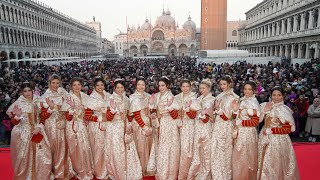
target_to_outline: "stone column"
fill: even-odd
[[[310,44],[308,43],[306,43],[306,54],[305,59],[308,59],[310,55],[310,49],[309,48]]]
[[[278,20],[276,23],[277,30],[276,33],[276,35],[279,35],[281,33],[280,30],[280,24]]]
[[[314,58],[319,58],[319,43],[316,43],[315,53]]]
[[[275,36],[275,31],[276,27],[274,21],[272,24],[272,36]]]
[[[318,8],[318,18],[317,27],[320,28],[320,8]]]
[[[298,44],[298,58],[301,59],[302,58],[302,54],[301,50],[302,46],[301,44]]]
[[[277,54],[279,53],[278,50],[278,46],[276,45],[275,47],[274,56],[278,56],[276,57],[280,56]]]
[[[294,58],[294,49],[295,45],[293,43],[291,46],[291,59]]]
[[[310,10],[309,13],[309,18],[308,29],[313,29],[314,15],[315,11],[314,10]]]
[[[281,44],[280,47],[279,57],[280,56],[282,56],[283,52],[283,48]]]
[[[298,15],[294,15],[294,21],[293,28],[293,32],[297,32],[298,22]]]
[[[285,0],[283,0],[283,8],[287,7],[287,1]]]
[[[282,19],[281,22],[281,27],[282,25],[281,32],[279,33],[284,34],[285,34],[286,31],[285,26],[285,19]]]
[[[291,34],[291,17],[288,17],[287,30],[288,35],[290,32]]]
[[[289,46],[287,45],[285,45],[285,57],[288,58],[289,56],[289,52],[288,54],[289,50]]]
[[[269,24],[268,27],[268,37],[270,37],[272,32],[272,27],[271,29],[272,25],[273,24]]]
[[[306,30],[305,29],[305,17],[306,15],[307,14],[303,13],[301,15],[301,20],[300,31]]]

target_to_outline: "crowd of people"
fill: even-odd
[[[172,79],[172,93],[176,95],[180,92],[179,82],[184,79],[191,79],[193,91],[197,91],[199,83],[203,78],[209,78],[213,84],[212,91],[214,96],[218,95],[220,92],[217,82],[219,78],[225,75],[230,75],[233,80],[235,93],[241,95],[241,87],[244,81],[248,80],[256,82],[257,86],[256,96],[260,103],[269,101],[271,89],[276,86],[280,86],[284,88],[285,92],[285,103],[293,110],[297,129],[292,135],[297,140],[301,141],[305,140],[316,141],[317,135],[310,136],[311,127],[307,126],[307,131],[305,131],[306,122],[308,115],[308,108],[312,103],[315,98],[319,96],[320,86],[320,60],[316,59],[300,65],[298,64],[291,65],[278,63],[274,64],[270,62],[263,65],[253,65],[245,63],[227,64],[227,63],[219,65],[212,63],[197,63],[196,59],[187,57],[176,58],[140,60],[125,59],[108,61],[93,61],[89,62],[61,64],[60,66],[49,66],[41,64],[33,66],[21,66],[14,68],[3,68],[0,72],[0,122],[0,144],[9,144],[10,138],[10,132],[12,128],[6,115],[6,110],[19,96],[19,88],[25,80],[35,83],[35,93],[38,95],[43,94],[48,87],[47,81],[50,75],[57,74],[62,77],[62,85],[67,91],[70,89],[69,84],[72,77],[79,77],[85,79],[83,90],[86,94],[90,94],[94,90],[93,83],[95,77],[101,77],[105,80],[107,92],[112,93],[113,89],[113,83],[116,78],[121,78],[125,79],[126,91],[127,97],[135,91],[134,84],[137,76],[141,76],[146,77],[146,92],[152,94],[157,92],[157,80],[162,76],[166,75]]]
[[[309,141],[316,141],[320,128],[318,123],[320,116],[319,96],[320,66],[319,59],[300,65],[283,65],[279,64],[255,65],[244,63],[215,65],[211,64],[197,63],[195,59],[184,57],[149,60],[122,60],[73,63],[57,66],[38,65],[34,66],[24,66],[13,69],[5,69],[1,75],[1,111],[3,139],[11,136],[10,148],[15,179],[48,179],[52,178],[103,179],[140,179],[144,176],[155,176],[159,179],[299,179],[299,173],[295,155],[289,135],[301,137],[306,136]]]

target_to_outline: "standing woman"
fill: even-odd
[[[171,83],[168,77],[164,76],[159,79],[158,85],[159,87],[159,92],[155,96],[155,102],[151,105],[157,112],[157,117],[160,122],[159,137],[159,141],[157,154],[156,158],[157,158],[156,164],[157,168],[157,173],[156,178],[160,180],[176,180],[178,177],[179,163],[180,151],[179,126],[181,125],[181,121],[177,120],[178,116],[178,111],[179,107],[177,103],[174,99],[174,95],[171,93],[170,86]]]
[[[212,124],[212,120],[214,119],[213,110],[213,104],[215,100],[211,93],[211,89],[212,85],[210,79],[203,79],[200,84],[199,91],[201,95],[198,99],[201,107],[201,110],[195,124],[194,142],[193,147],[194,151],[192,163],[188,176],[188,179],[200,179],[202,180],[211,179],[210,168],[210,158],[211,152],[210,154],[211,149],[210,142],[211,144]]]
[[[191,165],[193,154],[194,129],[195,121],[195,120],[197,113],[201,108],[196,98],[196,93],[192,92],[191,91],[191,82],[188,80],[182,80],[181,85],[180,85],[182,93],[179,94],[175,96],[175,98],[180,107],[179,112],[179,116],[181,119],[183,123],[182,127],[180,129],[180,141],[181,145],[180,158],[179,175],[178,179],[187,179],[189,170]]]
[[[232,157],[232,166],[233,180],[256,180],[257,176],[258,160],[258,142],[257,129],[256,129],[259,124],[260,109],[260,105],[255,97],[256,85],[253,81],[248,81],[244,83],[243,90],[244,96],[240,100],[240,106],[234,103],[232,107],[234,112],[238,112],[236,123],[238,129],[237,136],[235,140],[233,152]]]
[[[215,179],[232,179],[232,163],[233,141],[233,123],[232,121],[236,116],[235,112],[233,112],[232,104],[236,104],[239,100],[239,96],[234,93],[232,87],[232,81],[230,76],[225,76],[220,79],[219,84],[222,91],[216,98],[215,107],[217,115],[215,121],[214,127],[213,128],[211,150],[211,167],[212,177]]]
[[[152,130],[150,116],[149,103],[148,103],[150,96],[149,94],[145,92],[146,86],[144,77],[138,77],[136,80],[136,89],[135,93],[130,96],[130,114],[133,115],[133,123],[129,122],[132,126],[133,129],[134,139],[137,149],[140,161],[142,168],[142,174],[145,176],[155,175],[147,171],[147,167],[150,155],[151,148],[152,144]]]
[[[105,149],[106,123],[107,125],[106,118],[107,105],[111,95],[105,91],[105,81],[101,78],[96,78],[94,81],[94,89],[90,97],[91,97],[86,110],[85,111],[85,120],[89,121],[88,130],[89,140],[92,152],[93,160],[93,173],[96,178],[101,179],[107,179],[107,169],[106,162],[107,164]]]
[[[265,124],[259,136],[259,157],[258,180],[263,179],[270,179],[293,180],[298,180],[300,179],[295,153],[293,148],[292,143],[288,134],[295,131],[295,125],[291,110],[288,106],[284,105],[283,89],[279,87],[272,88],[271,94],[272,102],[265,103],[261,104],[261,108],[262,112],[260,118],[261,121],[264,120]]]
[[[38,118],[39,112],[40,112],[37,106],[38,97],[33,94],[33,86],[29,83],[23,83],[21,86],[21,91],[22,95],[9,107],[7,113],[11,118],[11,122],[15,125],[12,131],[11,138],[11,144],[10,144],[12,164],[14,172],[14,179],[17,180],[35,179],[37,180],[50,179],[52,167],[51,151],[50,148],[49,141],[44,130],[44,126],[43,125]]]
[[[114,91],[110,98],[110,107],[107,111],[106,117],[107,119],[106,138],[106,148],[105,148],[107,159],[106,158],[108,174],[111,179],[124,180],[128,179],[135,180],[142,179],[142,171],[138,155],[132,135],[132,127],[128,124],[129,112],[129,98],[125,94],[125,82],[121,79],[116,79],[114,82]]]
[[[68,147],[70,157],[73,169],[76,174],[76,178],[81,179],[79,180],[86,179],[93,179],[92,164],[92,156],[87,129],[85,121],[85,108],[87,105],[89,100],[89,96],[81,92],[83,80],[79,78],[73,78],[70,82],[70,86],[71,90],[68,97],[61,107],[61,111],[65,113],[65,117],[67,121],[66,124],[66,139]]]
[[[67,94],[66,90],[61,87],[61,78],[57,75],[52,75],[49,79],[49,87],[46,91],[41,97],[38,105],[41,109],[41,113],[40,116],[41,120],[44,124],[44,128],[47,135],[50,143],[50,147],[52,155],[53,163],[52,161],[53,168],[52,166],[54,178],[71,178],[72,176],[69,171],[68,166],[66,143],[65,134],[65,118],[63,114],[59,112],[61,108],[63,102],[66,98]]]

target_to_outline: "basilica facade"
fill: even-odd
[[[147,19],[145,21],[141,26],[133,27],[128,27],[128,35],[126,44],[129,52],[127,52],[130,57],[159,56],[194,56],[197,50],[196,37],[196,25],[189,16],[186,22],[185,22],[180,29],[179,25],[171,15],[171,13],[168,9],[168,11],[163,11],[161,16],[157,18],[154,25]]]

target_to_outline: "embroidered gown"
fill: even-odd
[[[89,100],[87,108],[85,111],[85,120],[89,121],[88,130],[88,135],[92,153],[93,161],[93,174],[99,179],[107,179],[107,162],[105,149],[106,139],[106,128],[107,124],[106,117],[107,105],[109,101],[110,94],[105,91],[103,91],[104,96],[102,96],[94,90],[90,96],[90,100]]]
[[[178,179],[187,179],[189,170],[190,168],[193,157],[194,135],[195,124],[195,120],[197,113],[201,108],[199,103],[196,98],[196,94],[192,92],[191,92],[187,95],[183,95],[185,94],[181,93],[175,96],[175,98],[179,106],[179,117],[182,121],[182,126],[180,129],[180,141],[181,145],[180,152],[180,157],[179,174]],[[190,107],[185,107],[186,104],[190,102],[191,100],[191,104]]]
[[[49,140],[53,160],[52,164],[53,166],[53,170],[54,178],[72,178],[72,170],[69,166],[71,161],[68,161],[68,156],[66,146],[65,129],[66,123],[64,114],[60,112],[62,104],[66,97],[68,93],[61,87],[55,92],[48,89],[46,91],[40,98],[38,105],[41,110],[40,116],[44,124],[44,128]],[[49,100],[54,102],[55,106],[54,109],[51,109],[46,102],[46,98],[49,98]]]
[[[129,110],[129,99],[124,95],[126,94],[118,95],[117,93],[113,93],[110,97],[110,101],[112,99],[118,104],[116,109],[111,108],[107,110],[106,119],[107,117],[106,136],[106,148],[105,148],[107,159],[107,168],[110,178],[120,180],[124,180],[128,179],[133,180],[142,179],[142,170],[136,147],[134,142],[132,133],[127,134],[126,130],[128,122]]]
[[[258,163],[258,179],[265,180],[271,179],[292,180],[299,180],[300,177],[295,154],[292,144],[291,140],[288,134],[295,131],[295,125],[291,109],[282,102],[273,105],[271,111],[267,112],[263,111],[266,103],[261,104],[262,113],[260,117],[260,121],[264,120],[265,124],[259,136],[259,141],[258,148],[259,152]],[[267,135],[262,133],[267,129]]]
[[[215,99],[210,92],[210,94],[203,96],[203,95],[198,98],[199,104],[200,102],[201,110],[206,109],[210,109],[208,113],[203,115],[199,114],[195,123],[194,143],[193,146],[194,151],[193,158],[190,170],[189,169],[188,179],[195,179],[204,180],[211,179],[210,167],[211,157],[211,145],[210,147],[211,141],[211,137],[213,124],[211,120],[214,119],[213,110],[213,104]]]
[[[156,154],[156,165],[157,171],[156,178],[160,180],[176,180],[178,177],[179,166],[180,148],[179,130],[178,125],[181,123],[177,120],[178,116],[178,112],[179,106],[175,99],[169,108],[167,102],[174,97],[170,90],[161,95],[160,93],[156,93],[156,101],[154,109],[156,109],[160,125],[159,130],[159,137]]]
[[[69,95],[75,103],[75,108],[73,109],[64,101],[62,106],[61,111],[65,112],[66,124],[66,140],[71,161],[73,170],[74,170],[78,179],[82,180],[93,179],[93,173],[92,169],[93,165],[91,148],[90,146],[87,128],[84,118],[85,118],[85,110],[87,106],[89,100],[89,96],[82,92],[80,92],[80,98],[71,91],[70,90]]]
[[[257,176],[258,162],[258,143],[257,126],[259,125],[260,105],[256,98],[254,97],[241,97],[240,102],[239,112],[236,123],[238,129],[237,136],[235,140],[233,152],[232,157],[232,162],[233,180],[256,180]]]
[[[34,95],[33,99],[34,100],[30,101],[23,96],[21,96],[8,108],[7,112],[12,114],[14,106],[18,106],[22,111],[21,117],[17,117],[14,113],[11,121],[15,125],[12,130],[11,135],[11,142],[10,146],[11,152],[11,157],[15,180],[24,180],[28,179],[33,180],[37,180],[50,179],[51,173],[52,164],[52,160],[49,140],[46,135],[43,124],[38,117],[40,112],[37,106],[38,97]],[[36,135],[41,136],[42,134],[42,139],[40,139],[31,133],[39,126],[40,132]],[[34,137],[37,140],[33,140]]]
[[[239,96],[234,93],[232,88],[230,90],[221,93],[216,97],[216,101],[220,102],[219,106],[217,110],[217,115],[215,119],[215,122],[212,133],[211,156],[211,171],[213,179],[219,179],[228,180],[232,179],[232,163],[233,141],[233,136],[232,138],[233,130],[233,125],[232,121],[235,115],[232,111],[232,107],[231,107],[233,100],[239,101]]]
[[[135,93],[130,96],[130,115],[133,116],[132,125],[134,137],[134,139],[139,157],[142,168],[142,172],[144,176],[146,176],[155,175],[152,173],[147,171],[147,165],[149,161],[150,154],[152,143],[152,134],[148,134],[144,134],[143,129],[144,128],[149,128],[151,132],[152,133],[151,128],[152,125],[151,120],[149,116],[150,114],[149,109],[149,105],[148,100],[149,102],[150,95],[147,93],[140,94],[140,93],[136,91]]]

